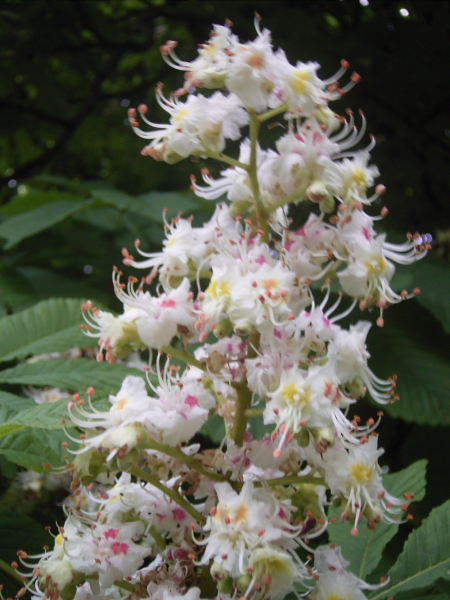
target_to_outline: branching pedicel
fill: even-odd
[[[374,418],[362,424],[358,416],[349,417],[349,408],[367,393],[381,405],[396,400],[395,377],[383,381],[369,369],[366,339],[371,323],[361,320],[347,330],[338,324],[356,308],[379,307],[378,326],[383,326],[383,309],[419,292],[395,292],[390,285],[395,263],[408,264],[424,256],[431,237],[414,235],[402,246],[394,246],[374,230],[374,222],[385,215],[371,216],[385,187],[374,183],[379,171],[368,163],[374,140],[363,150],[355,149],[365,136],[365,116],[358,131],[350,110],[346,119],[333,113],[327,105],[350,89],[360,79],[355,73],[342,89],[337,79],[346,75],[347,63],[329,80],[319,80],[317,63],[291,65],[282,50],[273,51],[268,30],[261,31],[256,19],[257,39],[242,45],[227,26],[217,26],[192,63],[177,59],[172,41],[161,48],[164,60],[186,74],[185,85],[168,99],[158,86],[157,101],[171,115],[169,125],[148,121],[144,104],[128,113],[137,134],[151,141],[141,153],[172,164],[190,156],[217,159],[227,166],[216,180],[204,169],[202,186],[192,176],[192,189],[199,197],[212,200],[227,196],[231,204],[219,203],[211,220],[200,228],[180,215],[167,224],[163,251],[147,254],[135,243],[141,262],[124,250],[124,264],[151,272],[140,281],[131,276],[126,285],[118,268],[112,273],[115,291],[125,308],[119,318],[84,304],[87,335],[100,337],[98,360],[124,358],[133,348],[158,352],[147,371],[150,396],[143,379],[128,376],[106,412],[101,412],[91,403],[92,389],[88,389],[87,402],[76,395],[69,406],[70,419],[85,433],[72,439],[80,444],[73,463],[66,467],[73,472],[73,498],[66,506],[67,519],[51,549],[33,560],[22,553],[19,558],[30,571],[27,586],[38,597],[72,599],[134,597],[161,600],[211,598],[282,599],[291,591],[315,600],[363,599],[369,586],[348,571],[340,549],[326,545],[327,504],[341,504],[341,518],[352,522],[352,536],[362,527],[376,528],[379,521],[398,522],[407,517],[408,494],[398,500],[383,488]],[[220,449],[203,449],[190,441],[214,413],[223,417],[227,435]],[[258,142],[259,128],[275,116],[285,122],[275,149],[262,149]],[[300,229],[293,229],[289,215],[290,205],[309,205],[311,213]],[[224,154],[226,139],[238,140],[247,124],[250,136],[242,141],[238,159]],[[254,440],[249,423],[262,417],[272,432]],[[339,283],[339,295],[331,299],[330,279]],[[155,296],[143,289],[158,278]],[[218,90],[206,96],[194,93],[196,88]],[[150,131],[139,129],[137,112]],[[186,368],[170,364],[175,356]],[[192,352],[191,343],[201,344]]]

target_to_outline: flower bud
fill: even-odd
[[[232,326],[230,321],[228,318],[224,318],[217,324],[213,331],[213,334],[219,339],[221,339],[229,335],[231,331]]]
[[[183,159],[184,157],[175,152],[167,143],[163,143],[157,146],[162,146],[161,151],[161,159],[168,164],[175,164]],[[158,147],[153,148],[156,150]]]
[[[328,106],[324,105],[315,111],[315,116],[318,123],[324,125],[327,129],[331,129],[331,131],[335,131],[340,128],[342,124],[341,120]]]
[[[306,193],[309,199],[313,202],[318,203],[326,198],[330,196],[326,187],[324,183],[320,180],[316,180],[311,183],[307,189]]]
[[[107,468],[105,464],[105,457],[102,456],[96,448],[91,448],[88,450],[80,454],[76,455],[73,462],[74,466],[74,476],[80,479],[82,485],[88,485],[94,481],[100,472],[106,472]]]
[[[239,592],[244,593],[247,589],[252,579],[252,575],[250,573],[246,573],[246,574],[240,576],[236,581],[236,586]]]
[[[230,216],[234,218],[234,217],[242,215],[249,211],[252,206],[252,203],[245,200],[236,200],[231,203],[229,208],[229,212]]]
[[[326,214],[330,214],[334,212],[335,208],[335,202],[333,198],[329,195],[328,195],[319,202],[319,207],[322,213]]]
[[[358,399],[365,397],[366,389],[364,383],[359,377],[355,377],[351,382],[346,384],[346,388],[350,393],[353,398]]]
[[[321,428],[315,428],[311,430],[316,446],[317,451],[322,454],[327,450],[327,448],[334,445],[335,439],[334,431],[332,427],[325,427]]]
[[[232,578],[230,577],[226,577],[217,582],[217,590],[221,593],[226,594],[230,594],[233,588],[233,584],[234,582]]]

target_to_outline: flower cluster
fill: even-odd
[[[328,527],[328,505],[340,505],[342,521],[349,519],[353,536],[364,523],[370,528],[404,520],[410,495],[395,499],[383,486],[376,429],[383,412],[363,424],[354,407],[366,394],[381,405],[397,401],[395,374],[385,381],[370,370],[366,341],[372,323],[354,317],[354,310],[379,309],[377,324],[383,326],[383,310],[419,292],[393,289],[394,263],[408,264],[423,257],[430,245],[430,235],[411,234],[402,246],[392,245],[374,226],[388,211],[375,208],[385,187],[374,183],[380,172],[369,162],[374,140],[360,149],[366,131],[363,114],[359,131],[351,110],[343,117],[332,112],[328,103],[341,97],[360,79],[355,73],[343,88],[338,81],[349,67],[345,60],[336,74],[325,80],[318,79],[318,63],[290,64],[282,50],[273,51],[269,31],[260,29],[256,19],[257,39],[243,45],[227,26],[216,26],[192,63],[178,60],[173,41],[161,47],[164,60],[185,73],[185,85],[168,99],[158,85],[156,100],[171,117],[168,125],[149,122],[145,104],[128,112],[136,134],[150,141],[142,154],[171,163],[189,157],[221,160],[226,166],[217,180],[204,168],[202,185],[192,176],[191,187],[199,198],[219,201],[209,222],[198,228],[180,215],[165,223],[166,239],[161,252],[147,253],[135,242],[136,257],[123,249],[124,266],[145,270],[141,281],[114,268],[113,285],[124,311],[118,316],[96,309],[89,300],[82,306],[86,334],[100,339],[97,361],[123,359],[133,350],[148,350],[151,357],[142,377],[127,377],[104,411],[94,404],[92,387],[84,399],[77,393],[69,404],[69,417],[82,434],[67,435],[79,445],[66,469],[73,474],[72,493],[65,506],[67,519],[55,539],[54,548],[32,560],[22,552],[18,556],[31,570],[27,586],[39,598],[121,598],[124,592],[160,600],[215,598],[221,599],[280,600],[296,589],[312,600],[362,599],[369,586],[352,574],[339,549],[315,543]],[[267,150],[258,144],[258,130],[274,117],[284,118],[283,135]],[[202,448],[196,436],[222,420],[226,434],[219,448]],[[227,139],[238,140],[247,125],[249,134],[241,143],[238,159],[224,154]],[[308,214],[298,227],[292,219],[300,203]],[[150,130],[144,132],[137,123],[139,115]],[[195,88],[215,91],[201,95]]]

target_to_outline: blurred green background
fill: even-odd
[[[214,205],[198,200],[188,190],[190,173],[198,173],[203,163],[186,160],[173,167],[140,155],[143,142],[133,134],[127,119],[127,108],[145,101],[155,122],[166,122],[167,116],[154,102],[154,87],[161,80],[169,91],[182,86],[182,73],[170,70],[160,57],[159,46],[168,39],[178,40],[177,54],[183,59],[195,58],[197,44],[208,38],[212,24],[232,19],[234,32],[243,40],[254,39],[253,17],[255,9],[262,17],[262,26],[272,30],[274,47],[282,46],[291,62],[314,60],[322,65],[319,76],[328,77],[336,71],[342,57],[363,77],[359,85],[331,107],[338,112],[363,109],[378,144],[371,155],[388,190],[383,198],[390,215],[382,222],[392,241],[402,241],[407,231],[431,232],[436,242],[431,254],[411,268],[398,270],[396,288],[420,286],[422,293],[415,301],[392,307],[386,314],[386,329],[370,332],[371,369],[384,378],[397,371],[401,402],[389,408],[380,430],[382,446],[387,450],[382,462],[395,471],[422,457],[429,460],[427,497],[416,510],[416,523],[449,496],[450,457],[450,86],[447,67],[450,63],[450,5],[448,1],[321,0],[301,1],[108,0],[11,0],[0,2],[0,183],[0,314],[6,318],[50,297],[91,298],[119,311],[110,280],[111,266],[121,262],[121,249],[140,237],[142,249],[157,250],[163,239],[162,208],[167,205],[171,217],[179,210],[194,214],[197,226],[211,214]],[[1,459],[2,485],[6,495],[15,475],[15,467]],[[34,499],[27,512],[42,521]],[[374,413],[370,405],[361,415]]]

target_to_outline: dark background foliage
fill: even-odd
[[[326,78],[336,71],[343,56],[363,78],[353,91],[332,106],[338,112],[363,109],[378,144],[372,154],[388,190],[383,198],[390,211],[383,224],[394,241],[402,241],[406,231],[431,232],[437,242],[430,257],[397,275],[397,288],[420,286],[423,291],[417,300],[388,310],[385,330],[372,331],[369,341],[373,369],[382,377],[398,371],[401,402],[389,408],[380,430],[386,463],[395,471],[420,458],[429,458],[427,497],[415,510],[416,524],[449,495],[450,413],[450,180],[450,87],[447,68],[450,63],[450,3],[446,1],[327,0],[227,1],[184,0],[5,0],[0,5],[0,235],[4,242],[0,262],[0,309],[4,315],[19,312],[48,297],[91,297],[117,310],[109,277],[112,264],[121,262],[120,249],[138,237],[149,251],[163,241],[161,207],[168,206],[171,217],[180,209],[195,213],[197,225],[212,212],[212,206],[188,194],[189,174],[203,166],[187,160],[173,167],[140,155],[142,144],[128,125],[126,108],[147,102],[154,121],[167,121],[154,100],[154,86],[161,80],[169,91],[181,87],[180,73],[170,70],[160,57],[159,46],[168,39],[177,39],[180,58],[193,59],[197,44],[207,38],[212,24],[232,19],[235,33],[243,40],[254,38],[253,17],[255,9],[263,17],[262,25],[272,30],[274,47],[283,46],[291,62],[314,60],[322,65],[319,75]],[[15,466],[2,458],[3,506],[10,507]],[[20,507],[41,522],[49,518],[42,497]],[[394,541],[388,548],[386,564],[398,549]],[[373,407],[368,407],[362,416],[373,414]],[[11,561],[11,548],[4,552]]]

